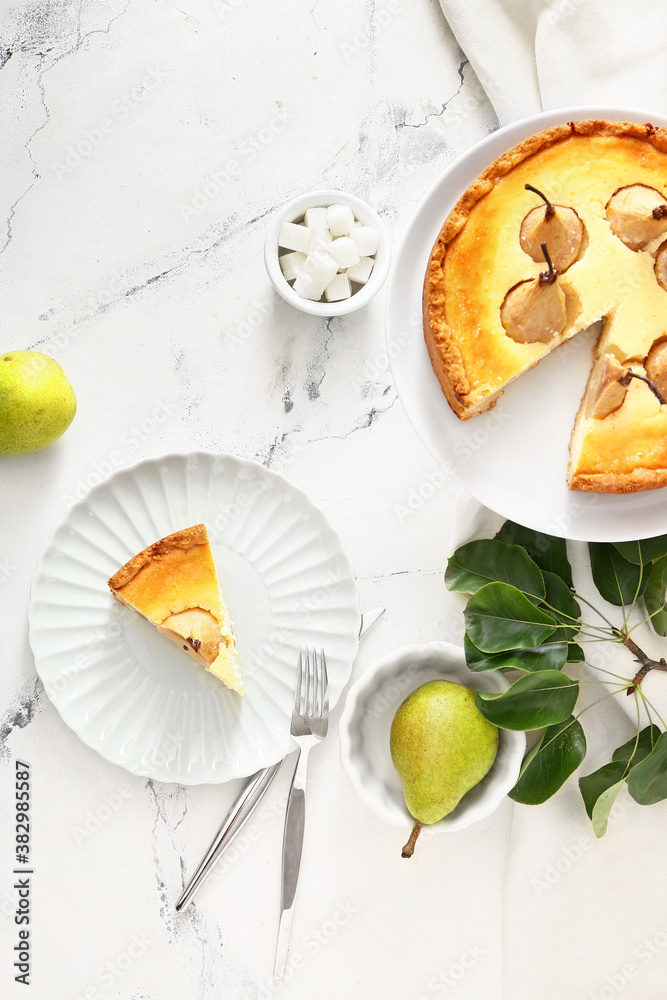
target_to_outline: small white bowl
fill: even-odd
[[[473,673],[467,668],[463,649],[444,642],[434,643],[404,646],[374,663],[350,689],[340,723],[341,762],[358,796],[380,817],[390,824],[408,829],[415,823],[405,805],[400,780],[391,760],[389,743],[391,723],[400,704],[415,689],[430,680],[441,678],[454,681],[476,690],[499,692],[506,690],[510,684],[500,672]],[[452,812],[437,823],[427,826],[430,832],[456,832],[490,815],[501,803],[518,778],[526,746],[525,733],[499,730],[499,747],[496,759],[490,771],[481,782],[468,792]]]
[[[266,234],[264,249],[264,257],[267,273],[277,292],[289,303],[303,312],[326,317],[348,314],[366,305],[381,288],[388,274],[391,254],[389,236],[379,215],[365,202],[353,195],[336,190],[316,190],[297,197],[284,206],[273,219]],[[358,221],[379,231],[379,242],[373,269],[367,283],[356,290],[349,298],[333,302],[313,301],[299,296],[284,277],[279,262],[280,249],[278,242],[282,222],[302,223],[306,209],[316,207],[327,207],[333,204],[344,204],[349,205]]]

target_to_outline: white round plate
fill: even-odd
[[[82,740],[108,760],[140,775],[187,784],[224,781],[251,773],[282,758],[293,746],[289,731],[293,702],[298,647],[321,645],[326,650],[331,706],[335,705],[349,677],[358,642],[360,617],[354,572],[340,540],[320,510],[299,489],[261,465],[229,455],[197,454],[164,456],[116,473],[71,509],[53,535],[39,563],[33,583],[29,613],[31,643],[38,672],[48,694],[64,720]],[[106,580],[133,555],[167,534],[201,522],[207,526],[220,583],[234,626],[246,690],[243,698],[230,691],[145,620],[113,599]]]
[[[388,352],[395,384],[410,422],[430,452],[472,496],[498,513],[528,527],[554,535],[579,540],[624,541],[667,533],[667,506],[665,489],[622,496],[569,492],[566,483],[569,437],[590,370],[593,333],[584,333],[540,362],[509,387],[493,410],[462,423],[449,408],[430,363],[422,332],[422,290],[428,259],[443,222],[463,192],[495,158],[530,135],[557,124],[577,119],[632,120],[667,127],[667,116],[651,111],[615,107],[582,107],[546,112],[514,123],[485,138],[450,165],[426,194],[404,235],[389,280],[386,317]]]
[[[392,763],[390,751],[390,727],[398,707],[410,693],[428,681],[444,678],[476,690],[501,692],[509,688],[509,681],[499,672],[472,673],[467,666],[463,649],[445,642],[433,642],[402,647],[372,664],[349,690],[339,726],[342,765],[359,797],[380,817],[388,823],[408,829],[414,822],[405,805],[400,779]],[[455,832],[490,815],[501,803],[518,778],[526,744],[525,733],[499,729],[499,748],[494,764],[484,779],[467,793],[452,812],[427,829],[437,832]]]

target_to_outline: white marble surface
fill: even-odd
[[[28,591],[38,556],[69,503],[115,469],[166,452],[209,448],[258,459],[291,479],[323,507],[344,540],[358,577],[363,608],[385,603],[388,613],[362,645],[352,673],[356,678],[374,658],[405,642],[461,638],[460,610],[441,582],[457,486],[446,482],[419,506],[414,499],[436,467],[409,427],[389,375],[384,345],[383,294],[359,314],[326,322],[293,311],[273,294],[262,264],[263,235],[272,213],[296,193],[323,186],[353,191],[376,206],[396,242],[424,191],[452,157],[495,127],[495,118],[434,1],[356,4],[345,0],[212,0],[77,3],[49,0],[4,7],[0,19],[0,282],[3,350],[33,348],[58,358],[80,402],[76,421],[57,445],[37,454],[1,460],[0,582],[4,627],[0,736],[0,995],[26,995],[13,981],[13,825],[9,820],[15,756],[29,760],[33,775],[33,954],[31,996],[40,1000],[171,1000],[175,998],[369,998],[500,997],[502,988],[502,888],[511,814],[509,802],[487,821],[459,835],[424,837],[413,863],[400,860],[401,831],[387,827],[356,799],[339,763],[335,712],[331,736],[313,755],[307,836],[292,940],[290,978],[281,986],[270,980],[278,919],[282,814],[288,776],[282,774],[249,828],[187,913],[176,915],[173,903],[240,786],[177,787],[137,778],[105,762],[65,727],[37,681],[27,638]]]

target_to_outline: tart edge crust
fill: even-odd
[[[569,488],[574,491],[625,494],[661,488],[667,486],[667,471],[642,468],[638,468],[629,473],[574,474],[568,481]]]
[[[497,182],[519,164],[541,150],[574,135],[615,137],[624,136],[649,141],[659,152],[667,152],[667,130],[656,127],[649,123],[617,122],[593,119],[574,121],[558,125],[530,136],[507,151],[491,163],[467,189],[450,212],[441,229],[430,255],[425,277],[423,295],[423,323],[425,340],[432,366],[445,396],[454,413],[463,421],[493,407],[504,390],[473,404],[465,399],[471,388],[464,362],[444,317],[445,291],[444,264],[448,246],[465,225],[473,208],[493,187]],[[614,489],[607,485],[571,485],[572,489],[594,490],[608,492],[629,492],[665,485],[662,481],[657,484],[651,476],[651,486],[627,483]],[[613,483],[620,482],[619,477],[613,476]],[[599,480],[604,477],[581,477]],[[637,470],[631,478],[640,474],[642,470]]]
[[[188,549],[196,545],[208,544],[208,535],[204,523],[180,530],[157,541],[134,556],[108,580],[108,586],[114,591],[122,588],[128,583],[147,565],[157,556],[161,556],[177,548]]]

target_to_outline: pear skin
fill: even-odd
[[[667,398],[667,340],[660,340],[653,344],[645,361],[645,368],[647,376],[657,388],[663,397]]]
[[[545,241],[554,267],[561,273],[568,268],[577,259],[583,243],[584,227],[576,212],[572,209],[564,206],[553,206],[554,212],[550,216],[541,205],[530,211],[523,220],[520,230],[520,243],[523,250],[536,262],[542,262],[543,258],[541,244]]]
[[[667,205],[664,196],[655,189],[641,184],[636,184],[619,189],[609,200],[606,210],[606,217],[613,234],[630,249],[634,251],[640,250],[648,243],[667,232]]]
[[[412,836],[403,852],[403,857],[410,857],[421,826],[437,822],[453,810],[469,790],[479,783],[492,767],[498,749],[498,729],[484,718],[476,704],[476,692],[456,682],[439,679],[423,684],[409,695],[398,708],[393,720],[390,733],[390,749],[392,760],[400,778],[407,808],[416,821]]]
[[[656,280],[662,289],[667,291],[667,241],[664,241],[658,249],[655,258],[654,271],[656,276]]]
[[[7,352],[0,356],[0,455],[11,455],[38,451],[50,445],[62,435],[73,420],[77,407],[75,394],[60,365],[53,359],[39,352],[21,350]]]
[[[548,342],[564,330],[567,320],[567,314],[565,294],[556,281],[550,284],[540,283],[539,279],[529,279],[518,284],[509,291],[501,307],[500,313],[502,325],[509,336],[518,343]]]
[[[586,406],[586,416],[601,419],[620,408],[624,401],[627,393],[627,386],[622,385],[620,380],[627,374],[628,369],[620,364],[613,354],[605,354],[596,365],[596,371],[591,379]]]

